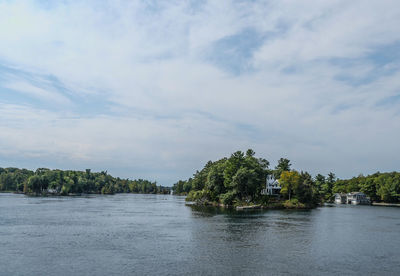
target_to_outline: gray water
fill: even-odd
[[[245,212],[224,211],[211,208],[198,208],[185,205],[184,198],[170,195],[123,195],[79,197],[51,197],[43,198],[9,194],[0,194],[0,275],[214,275],[276,275],[285,274],[308,275],[400,275],[400,208],[361,206],[324,207],[309,211],[290,211],[276,210]]]

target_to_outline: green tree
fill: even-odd
[[[42,190],[42,180],[41,176],[37,175],[32,175],[28,180],[26,189],[29,193],[30,192],[37,194],[41,194]]]
[[[15,190],[14,180],[13,178],[13,174],[11,173],[4,173],[0,175],[0,190],[6,191]]]
[[[255,171],[256,170],[245,168],[247,167],[241,167],[236,173],[233,178],[231,187],[236,191],[238,195],[240,200],[247,198],[248,198],[250,202],[254,197],[256,193],[257,189],[257,175]]]
[[[326,181],[325,176],[321,175],[322,174],[317,174],[315,178],[315,186],[319,197],[323,197],[323,193],[322,188]]]
[[[298,187],[300,179],[300,174],[296,171],[283,171],[279,180],[279,182],[282,188],[280,193],[286,196],[287,195],[290,201],[293,190],[299,189],[298,188]]]
[[[313,180],[311,175],[307,172],[301,172],[298,184],[295,188],[294,193],[296,197],[300,202],[305,203],[316,203],[319,201],[316,197],[316,195],[318,195],[317,191],[315,187],[315,183]]]
[[[290,171],[291,163],[290,165],[290,160],[285,158],[280,158],[276,167],[275,166],[274,175],[275,179],[279,179],[281,176],[282,172],[286,171]]]
[[[208,173],[206,183],[206,187],[210,192],[213,200],[217,200],[218,199],[218,195],[221,194],[225,193],[226,189],[224,185],[224,177],[225,163],[221,162],[211,167]]]
[[[327,201],[331,201],[333,198],[333,188],[336,181],[336,177],[334,173],[330,172],[328,175],[328,176],[325,183],[324,183],[322,187],[322,191],[324,196]]]
[[[238,151],[234,153],[233,153],[230,158],[226,160],[226,162],[224,172],[224,186],[228,189],[232,189],[234,185],[232,181],[234,176],[240,168],[244,161],[245,160],[243,152],[239,151]]]

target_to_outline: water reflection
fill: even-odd
[[[283,274],[314,275],[351,274],[356,267],[354,274],[378,274],[395,275],[400,268],[400,260],[398,256],[400,224],[400,209],[386,209],[370,207],[321,208],[309,211],[263,210],[238,211],[230,209],[194,206],[186,206],[184,198],[175,196],[139,195],[124,195],[63,198],[29,198],[19,195],[0,195],[0,274],[9,275],[161,275],[167,274],[182,275],[194,274],[213,275],[279,275]]]
[[[312,212],[308,211],[262,210],[254,210],[238,211],[230,209],[206,206],[197,206],[189,205],[195,222],[192,228],[192,243],[195,251],[203,256],[209,255],[210,245],[213,253],[206,261],[212,266],[217,266],[221,259],[229,265],[229,271],[235,274],[239,273],[258,274],[262,271],[277,272],[287,269],[286,261],[289,256],[294,261],[301,263],[303,254],[311,244],[312,231],[309,225],[311,218]],[[273,262],[275,267],[270,267]]]
[[[186,206],[190,207],[194,216],[208,216],[223,215],[235,217],[245,217],[247,218],[255,214],[261,214],[266,211],[258,209],[250,210],[245,210],[237,211],[236,209],[232,208],[226,208],[210,206],[206,206],[191,204],[186,204]]]

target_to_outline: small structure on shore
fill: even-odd
[[[339,193],[335,194],[335,203],[338,204],[343,204],[362,205],[367,205],[371,204],[370,200],[364,193],[360,192],[352,192],[347,194],[341,193]]]
[[[266,188],[262,190],[261,194],[264,195],[275,196],[279,197],[281,188],[279,184],[279,181],[275,179],[272,175],[268,175],[266,181]]]
[[[346,204],[347,198],[347,194],[343,193],[336,193],[335,196],[335,203],[338,204]]]
[[[364,193],[360,192],[354,192],[347,194],[347,203],[350,204],[358,205],[359,204],[364,204],[368,205],[370,204],[370,200]]]

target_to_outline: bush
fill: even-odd
[[[204,199],[204,198],[206,194],[203,190],[199,191],[191,190],[187,196],[186,199],[186,201],[197,201],[203,199]]]
[[[194,201],[195,199],[195,193],[198,191],[191,190],[188,194],[185,200],[188,201]]]
[[[284,207],[290,209],[292,209],[299,208],[299,209],[307,207],[302,203],[297,200],[299,199],[293,198],[295,199],[287,200],[284,202]]]
[[[262,205],[267,205],[270,201],[270,197],[267,195],[263,195],[259,197],[256,202]]]
[[[220,194],[220,199],[221,203],[223,203],[225,205],[233,205],[234,202],[233,202],[236,197],[236,192],[234,191],[230,191],[226,193],[225,193],[221,195]]]
[[[61,195],[68,195],[69,191],[70,191],[70,187],[67,185],[63,185],[61,191]]]

